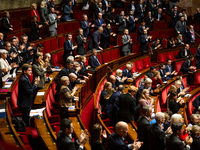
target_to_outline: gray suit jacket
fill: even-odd
[[[130,51],[131,53],[131,48],[130,44],[132,44],[132,42],[130,42],[129,43],[130,35],[126,35],[128,36],[124,35],[121,37],[122,45],[122,52]]]
[[[118,31],[123,32],[126,27],[125,25],[126,21],[127,20],[123,20],[124,18],[124,16],[119,15],[119,26]],[[125,23],[124,24],[124,22],[125,22]]]
[[[56,19],[57,15],[55,14],[50,13],[48,16],[49,18],[49,31],[53,31],[57,30],[57,21],[59,20]]]
[[[177,33],[178,31],[181,32],[182,24],[182,23],[179,19],[179,22],[178,20],[175,26],[175,29]],[[186,22],[184,20],[185,26],[186,24]],[[186,26],[184,27],[186,28]],[[186,29],[184,30],[186,31]]]

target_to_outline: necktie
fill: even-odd
[[[99,65],[101,65],[101,63],[99,61],[97,56],[95,56],[95,58]]]
[[[88,25],[86,21],[84,21],[86,25],[87,27]]]
[[[101,20],[100,18],[99,23],[100,21],[100,27],[102,25]]]

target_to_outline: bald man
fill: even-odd
[[[72,90],[75,86],[76,84],[80,84],[83,83],[79,81],[81,80],[77,80],[77,78],[76,74],[72,73],[70,73],[69,76],[69,82],[70,80],[68,87],[71,91],[72,91]]]
[[[88,51],[90,51],[94,48],[97,50],[103,50],[102,46],[101,48],[100,45],[100,41],[101,35],[103,31],[103,27],[99,27],[98,30],[93,33],[89,42],[88,47]]]
[[[126,67],[122,72],[122,77],[127,77],[127,79],[123,82],[126,84],[128,79],[134,79],[134,77],[131,71],[131,70],[133,66],[129,63],[128,64],[127,62]]]
[[[135,141],[134,143],[126,145],[126,142],[125,144],[124,139],[127,134],[129,130],[128,129],[128,124],[125,122],[121,121],[116,124],[115,129],[116,133],[112,133],[108,138],[107,145],[107,149],[105,150],[138,150],[141,146],[144,143],[142,142],[137,142]]]
[[[117,86],[116,85],[116,77],[114,75],[110,75],[109,79],[112,84],[112,89],[113,87],[116,91]]]

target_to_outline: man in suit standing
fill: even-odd
[[[189,49],[190,48],[189,44],[185,44],[185,47],[180,50],[178,54],[179,55],[174,56],[176,57],[176,59],[184,58],[188,58],[190,56],[188,55],[193,55]]]
[[[98,2],[98,6],[95,11],[95,15],[96,17],[94,18],[97,18],[99,13],[100,13],[104,16],[105,15],[105,11],[102,7],[102,3],[100,2]]]
[[[62,15],[62,19],[65,21],[71,21],[71,14],[73,14],[72,5],[72,1],[68,1],[68,4],[63,6],[64,14]]]
[[[56,14],[59,14],[61,12],[57,10],[56,9],[55,0],[49,0],[49,2],[47,6],[49,14],[50,12],[50,8],[53,7],[55,11]]]
[[[166,149],[169,150],[173,149],[176,150],[190,150],[190,146],[193,142],[193,138],[190,135],[185,138],[184,142],[180,140],[179,136],[183,134],[183,130],[184,130],[183,126],[184,124],[180,122],[174,122],[171,127],[173,132],[173,134],[167,136],[166,141]]]
[[[157,112],[155,116],[156,122],[156,123],[151,125],[148,132],[149,142],[149,150],[165,150],[166,144],[166,140],[165,133],[162,129],[161,127],[165,120],[165,116],[163,112]]]
[[[91,51],[93,48],[97,50],[104,50],[102,49],[104,48],[100,47],[100,43],[101,35],[103,31],[103,27],[99,27],[97,31],[94,32],[89,42],[88,47],[88,51]]]
[[[128,22],[128,28],[129,32],[134,32],[136,28],[136,23],[138,19],[139,18],[135,18],[133,15],[133,11],[130,11],[129,15],[130,13],[129,17]]]
[[[181,16],[180,20],[176,22],[175,28],[177,33],[178,34],[182,34],[184,36],[186,32],[186,23],[184,19],[184,16]]]
[[[142,20],[144,17],[145,7],[143,5],[143,0],[139,0],[139,2],[136,7],[137,16],[139,20]]]
[[[123,121],[129,123],[132,121],[134,121],[134,116],[136,104],[136,98],[135,100],[134,96],[137,92],[138,88],[137,88],[134,86],[130,86],[128,89],[128,93],[124,94],[121,94],[116,102],[116,104],[119,108],[119,111],[117,115],[118,121]]]
[[[170,74],[170,72],[166,72],[165,67],[165,65],[164,64],[160,64],[159,66],[159,70],[157,70],[161,73],[160,74],[162,81],[167,81],[168,77]]]
[[[129,44],[132,44],[132,40],[130,36],[129,34],[128,36],[129,32],[128,29],[124,29],[124,34],[121,38],[122,44],[122,46],[121,50],[123,54],[123,56],[126,56],[131,53],[131,45]]]
[[[177,6],[174,6],[174,11],[171,12],[171,16],[172,20],[171,23],[172,27],[175,27],[176,23],[179,19],[179,14],[181,13],[177,10]]]
[[[150,126],[150,122],[149,118],[151,117],[152,113],[152,106],[148,105],[144,105],[142,108],[142,113],[143,115],[139,117],[138,122],[137,120],[138,134],[138,139],[141,141],[143,141],[143,145],[141,146],[140,150],[148,150],[149,144],[148,129],[149,131]]]
[[[121,10],[119,17],[119,24],[118,31],[121,35],[123,33],[125,28],[126,28],[126,21],[128,20],[125,15],[123,10]]]
[[[171,64],[171,59],[167,59],[167,64],[165,66],[165,72],[169,72],[170,74],[166,77],[168,81],[169,80],[171,79],[175,76],[173,75],[177,75],[177,73],[174,69],[174,72]]]
[[[56,36],[57,34],[57,23],[61,17],[62,16],[57,16],[55,13],[55,11],[53,7],[51,7],[50,10],[50,14],[48,15],[49,21],[49,28],[50,36]]]
[[[184,61],[181,67],[180,71],[184,73],[182,74],[187,74],[191,71],[189,70],[193,70],[191,69],[195,70],[197,68],[194,66],[192,66],[192,61],[194,60],[194,56],[192,55],[190,55],[189,58]]]
[[[145,25],[146,23],[144,19],[143,21],[142,19],[141,24],[138,28],[138,35],[137,40],[140,41],[141,41],[141,35],[143,35],[144,30],[150,30],[148,29],[150,28]]]
[[[90,68],[95,68],[101,65],[101,64],[97,56],[97,51],[98,50],[94,49],[92,50],[92,54],[89,58],[89,65],[92,67]]]
[[[19,80],[18,91],[18,95],[17,104],[19,108],[20,109],[22,114],[22,118],[26,125],[27,126],[29,126],[29,117],[31,109],[31,105],[33,100],[33,94],[36,89],[38,84],[40,80],[40,76],[36,77],[35,78],[33,86],[30,81],[29,76],[31,76],[32,72],[32,66],[28,64],[24,64],[22,67],[22,75]]]
[[[84,29],[80,28],[78,30],[79,33],[76,38],[77,46],[78,46],[76,52],[77,50],[77,55],[85,55],[85,51],[86,37],[83,36],[83,30]]]
[[[116,133],[112,133],[108,138],[107,145],[107,149],[105,150],[131,150],[129,149],[133,150],[137,150],[140,149],[140,148],[143,143],[144,142],[140,142],[134,141],[134,143],[130,144],[127,145],[124,140],[124,139],[127,135],[128,131],[128,124],[125,122],[121,121],[116,124],[115,129]]]
[[[77,47],[77,45],[74,46],[74,44],[72,40],[72,34],[68,33],[67,36],[68,39],[64,42],[64,46],[63,61],[65,62],[67,58],[67,57],[72,56],[74,56],[74,51]]]
[[[98,30],[99,27],[103,27],[106,26],[106,25],[103,18],[102,17],[102,13],[98,13],[98,17],[94,22],[95,28],[94,26],[95,30]]]
[[[144,30],[143,32],[143,36],[142,34],[140,38],[141,42],[140,47],[140,51],[143,53],[147,53],[149,44],[150,41],[151,43],[152,36],[150,36],[147,34],[147,30]]]
[[[156,21],[160,21],[162,18],[162,8],[157,8],[159,9],[154,12],[154,17]]]
[[[84,145],[85,145],[89,138],[87,131],[88,130],[84,130],[79,136],[79,139],[78,140],[74,142],[72,139],[72,136],[74,128],[72,121],[69,119],[66,118],[60,121],[60,126],[61,132],[60,130],[57,136],[57,138],[56,145],[58,150],[63,150],[67,148],[69,150],[82,150],[84,149]]]
[[[4,11],[4,17],[2,17],[1,22],[1,32],[4,34],[8,33],[12,31],[13,31],[13,27],[10,23],[9,16],[10,18],[10,15],[8,11]]]
[[[87,38],[88,41],[88,37],[90,33],[90,28],[95,26],[94,25],[93,23],[92,25],[92,23],[88,21],[88,18],[86,14],[84,14],[83,17],[83,21],[80,22],[80,28],[84,29],[83,30],[83,36]]]

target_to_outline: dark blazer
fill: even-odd
[[[103,142],[97,141],[95,141],[95,142],[91,144],[91,149],[94,150],[105,150],[104,146],[106,142],[106,140],[104,137]]]
[[[189,150],[196,150],[200,149],[200,140],[197,138],[195,137],[191,137],[193,138],[193,143],[190,145],[191,149]]]
[[[4,40],[1,40],[0,43],[0,49],[3,49],[3,46]]]
[[[129,150],[128,146],[126,144],[120,135],[116,134],[117,133],[113,133],[108,137],[107,146],[106,150]]]
[[[2,78],[4,75],[0,69],[0,88],[2,88],[3,83],[2,82]]]
[[[109,21],[112,20],[113,22],[114,18],[114,14],[110,12],[108,12],[107,14],[106,12],[105,21],[107,24],[111,22]]]
[[[81,21],[80,24],[80,28],[84,29],[83,30],[83,33],[84,37],[87,37],[87,39],[90,31],[89,21],[84,22],[86,21]]]
[[[167,72],[171,72],[169,73],[171,74],[166,77],[167,79],[168,80],[172,78],[173,78],[174,75],[171,75],[172,71],[173,72],[172,64],[171,66],[165,65],[165,70],[166,74]]]
[[[34,21],[31,21],[30,24],[30,34],[29,35],[32,40],[38,40],[40,36],[40,27],[39,29],[40,22],[38,22],[37,21],[38,27]]]
[[[127,7],[127,12],[128,12],[132,11],[132,3],[130,2]],[[135,9],[137,8],[136,7],[134,3]],[[135,11],[136,11],[137,10],[135,10]],[[134,13],[135,12],[133,12],[133,13]]]
[[[190,30],[188,30],[188,31],[185,35],[185,43],[186,43],[190,44],[192,39],[192,36]],[[196,36],[195,31],[194,33],[195,38]]]
[[[4,34],[11,32],[12,31],[8,29],[11,28],[10,19],[8,23],[7,18],[8,17],[3,16],[5,17],[2,17],[1,22],[1,32]]]
[[[153,28],[153,23],[156,21],[152,21],[152,22],[150,21],[154,18],[152,16],[151,19],[148,17],[146,19],[147,24],[147,28],[148,26],[151,31]]]
[[[127,72],[127,71],[126,67],[122,72],[122,77],[132,78],[133,77],[133,73],[132,75],[131,70]]]
[[[83,149],[77,146],[80,146],[76,143],[78,142],[73,142],[71,138],[66,134],[61,131],[58,133],[58,134],[56,142],[57,150],[63,150],[67,148],[69,150],[81,150]]]
[[[172,13],[171,11],[171,16],[172,20],[171,23],[172,27],[175,27],[176,23],[179,19],[179,13],[181,12],[177,11],[177,13],[176,13],[173,11]],[[174,15],[176,14],[176,16]]]
[[[157,70],[161,73],[160,74],[162,81],[166,81],[166,76],[165,78],[166,70],[162,70],[161,72],[161,69]]]
[[[115,3],[115,7],[120,8],[124,7],[124,2],[123,2],[120,0],[116,0]]]
[[[140,150],[148,150],[149,144],[149,142],[148,131],[150,127],[150,123],[148,119],[146,117],[142,116],[140,116],[137,122],[138,132],[138,137],[139,141],[143,141],[143,145],[141,146]]]
[[[185,58],[190,55],[193,55],[190,50],[187,50],[187,56],[185,56],[185,48],[183,48],[179,51],[178,55],[174,56],[178,59],[181,58]]]
[[[138,5],[137,3],[136,7],[137,17],[141,19],[142,17],[142,13],[144,14],[144,11],[142,12],[142,10],[139,3]],[[142,8],[143,8],[143,7],[142,6]],[[143,15],[143,17],[144,17],[144,16]]]
[[[143,35],[143,27],[140,25],[138,28],[138,35],[137,40],[140,41],[141,41],[141,35]],[[147,26],[145,24],[145,30]]]
[[[77,35],[76,39],[77,45],[78,46],[76,50],[78,56],[79,55],[85,55],[85,47],[86,41],[83,41],[84,36],[80,35]]]
[[[99,48],[99,44],[98,44],[100,40],[100,36],[101,36],[98,31],[95,31],[92,35],[88,45],[88,50],[92,50],[94,48],[98,50]]]
[[[96,56],[91,55],[89,58],[89,66],[91,66],[91,68],[95,68],[101,65],[100,62],[101,61],[98,62],[94,57]],[[97,56],[95,57],[99,60],[98,57]]]
[[[109,48],[110,40],[110,34],[112,31],[111,27],[109,30],[106,28],[103,30],[103,32],[101,36],[101,46],[104,50],[105,49]]]
[[[143,52],[144,51],[148,51],[149,42],[151,42],[151,40],[150,39],[146,40],[146,38],[144,34],[143,33],[140,37],[140,43],[141,41],[140,47],[140,51]],[[147,33],[147,38],[149,36]]]
[[[172,135],[168,135],[166,138],[166,149],[169,150],[173,150],[171,149],[178,150],[185,150],[184,144],[177,135],[173,134]],[[186,147],[186,150],[188,150],[190,149]]]
[[[100,22],[99,19],[96,19],[94,22],[95,28],[94,26],[95,30],[99,30],[98,29],[102,24],[106,23],[104,21],[104,19],[100,19]],[[100,23],[101,20],[101,24]]]
[[[196,97],[193,102],[193,107],[196,109],[194,110],[198,110],[198,109],[200,105],[200,95]]]
[[[191,62],[189,62],[189,59],[186,59],[183,63],[181,67],[180,71],[184,73],[182,74],[188,74],[188,73],[190,70]]]
[[[148,133],[149,139],[149,150],[165,150],[166,142],[165,132],[161,129],[160,124],[159,126],[156,122],[155,124],[152,124],[149,129]]]
[[[67,57],[72,56],[74,56],[74,50],[76,49],[72,49],[74,45],[73,41],[71,41],[71,45],[67,39],[64,43],[64,52],[62,58],[63,56],[63,61],[65,62],[67,58]]]
[[[128,28],[129,32],[134,32],[136,28],[136,24],[135,23],[137,22],[134,21],[135,17],[134,16],[130,17],[132,16],[129,16],[128,24]]]
[[[174,114],[178,112],[181,106],[176,102],[175,101],[171,101],[169,104],[170,111],[174,112],[172,113]]]
[[[25,107],[29,107],[30,109],[31,105],[31,104],[33,100],[33,94],[37,87],[36,85],[32,85],[28,77],[26,77],[23,73],[21,77],[19,80],[18,91],[18,95],[17,104],[19,108]]]
[[[156,21],[158,18],[158,12],[157,9],[154,13],[154,17]],[[162,12],[160,15],[160,19],[159,20],[163,19],[162,18]]]
[[[102,107],[104,109],[107,103],[106,99],[104,98],[107,93],[107,91],[103,90],[101,91],[100,100],[100,104]]]
[[[180,20],[176,22],[175,29],[177,33],[178,31],[182,34],[185,34],[186,32],[186,22],[185,21],[183,22],[182,21]],[[184,29],[182,32],[182,26]],[[184,23],[184,25],[182,24],[182,23]]]
[[[196,56],[196,65],[197,69],[200,69],[200,48],[197,48],[195,56]]]
[[[150,2],[148,2],[147,6],[147,10],[152,12],[154,9],[155,8],[151,5],[154,5]]]
[[[124,16],[119,15],[119,25],[118,30],[119,32],[123,32],[126,27],[125,24],[126,20],[124,20]]]
[[[133,96],[132,98],[132,95],[129,93],[125,94],[121,94],[117,100],[116,103],[119,108],[119,111],[117,115],[118,117],[118,121],[123,121],[129,123],[134,120],[134,116],[136,104],[136,100]]]
[[[81,62],[80,63],[80,64],[82,67],[80,71],[81,74],[87,76],[88,76],[88,72],[87,74],[88,69],[87,69],[85,64]]]
[[[102,2],[102,10],[105,10],[106,13],[106,4],[104,0],[100,1]],[[106,0],[108,3],[109,5],[109,2],[110,1]]]

